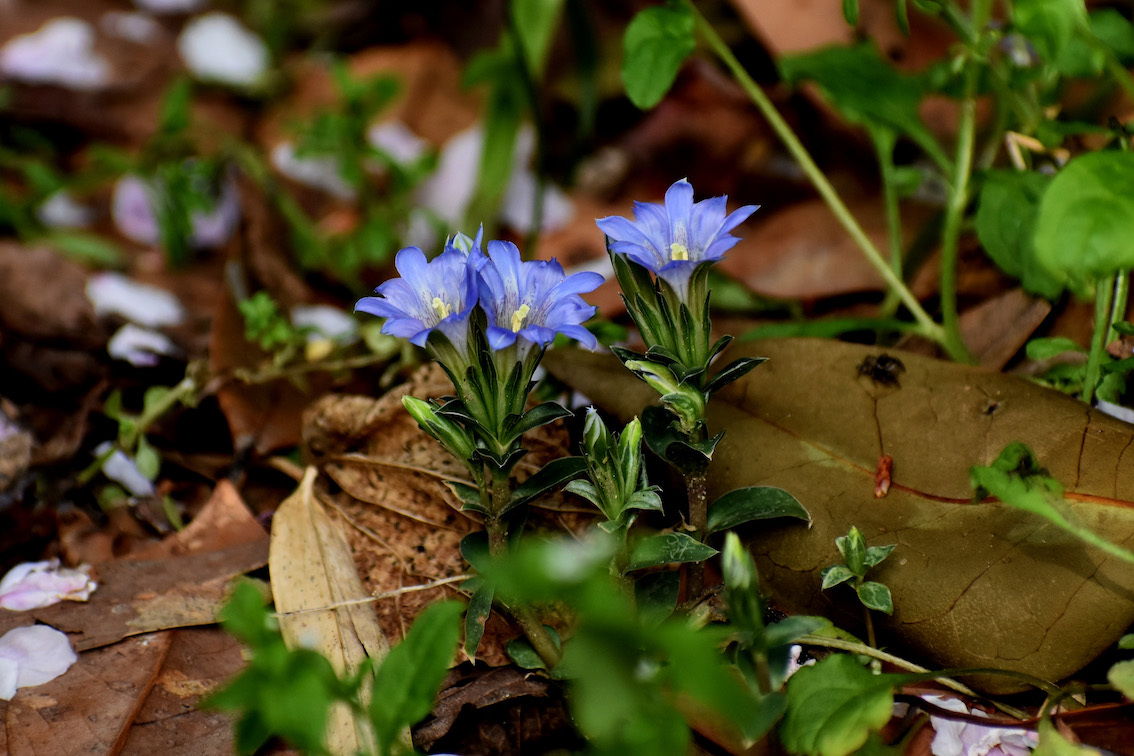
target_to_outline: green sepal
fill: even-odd
[[[615,354],[624,365],[627,362],[647,359],[646,355],[635,351],[618,346],[611,346],[611,352]]]
[[[685,533],[669,532],[643,537],[633,545],[626,570],[630,571],[667,564],[699,562],[718,554],[717,550],[698,541]]]
[[[734,490],[726,493],[709,506],[707,518],[707,530],[709,534],[733,528],[745,522],[782,517],[791,517],[803,520],[810,524],[811,518],[808,512],[794,496],[783,489],[767,486],[754,486]]]
[[[502,515],[578,477],[587,471],[586,460],[582,457],[567,457],[553,460],[527,479],[514,490],[506,508],[498,514]]]

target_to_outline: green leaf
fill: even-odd
[[[1134,700],[1134,660],[1127,660],[1116,663],[1108,670],[1107,677],[1108,682],[1128,700]]]
[[[680,574],[675,571],[662,571],[645,574],[635,582],[634,587],[636,604],[642,624],[647,627],[657,625],[672,615],[677,605],[680,587]]]
[[[848,24],[853,26],[857,25],[859,17],[859,5],[858,0],[843,0],[842,6],[844,18]]]
[[[624,39],[624,59],[622,69],[622,77],[629,99],[639,108],[645,110],[657,104],[670,89],[683,62],[695,47],[694,28],[694,17],[688,9],[678,4],[671,4],[646,8],[637,14],[627,27]]]
[[[867,548],[865,558],[865,565],[868,569],[873,567],[885,560],[895,548],[896,544],[885,546],[873,546]]]
[[[976,222],[978,236],[987,254],[1003,271],[1019,279],[1024,289],[1049,299],[1056,299],[1062,291],[1062,285],[1041,267],[1036,259],[1034,229],[1041,199],[1052,180],[1050,176],[1030,171],[991,170],[984,174],[984,183],[981,190]]]
[[[723,368],[706,384],[705,393],[712,394],[743,376],[757,366],[765,362],[766,358],[742,358],[734,361]]]
[[[863,43],[855,46],[829,46],[814,52],[782,58],[779,65],[782,77],[792,84],[807,80],[814,81],[834,107],[849,121],[867,127],[886,129],[908,136],[942,168],[948,167],[950,162],[934,136],[925,125],[919,114],[920,102],[930,89],[926,76],[907,75],[898,71],[880,56],[872,44]]]
[[[885,585],[871,581],[866,581],[856,587],[857,594],[863,605],[870,609],[883,612],[889,615],[893,615],[893,604],[890,590]]]
[[[1083,0],[1018,0],[1014,7],[1012,17],[1015,28],[1031,40],[1040,56],[1048,63],[1054,63],[1071,40],[1076,31],[1085,27],[1087,16]]]
[[[120,267],[124,260],[121,248],[112,241],[88,232],[55,229],[50,231],[41,238],[43,242],[78,262],[111,268]]]
[[[474,578],[464,585],[473,591],[466,609],[464,650],[471,661],[476,662],[476,653],[485,630],[485,624],[491,612],[494,593],[493,584]],[[476,581],[480,585],[471,585]]]
[[[1013,469],[1003,469],[1008,464],[998,464],[972,467],[971,478],[975,490],[988,492],[1008,505],[1042,517],[1058,527],[1111,555],[1130,563],[1134,563],[1134,553],[1113,543],[1081,524],[1068,507],[1064,499],[1062,486],[1048,475],[1019,470],[1019,464]],[[999,462],[1007,457],[1017,445],[1009,445],[1002,454]]]
[[[509,438],[516,438],[531,430],[572,415],[571,411],[554,402],[546,402],[535,407],[525,413],[505,428]]]
[[[485,515],[486,511],[481,502],[479,489],[457,481],[444,481],[446,487],[450,489],[462,504],[462,509],[479,512]]]
[[[505,648],[507,654],[516,665],[524,669],[546,669],[546,664],[528,640],[521,636],[508,641]],[[556,647],[561,647],[560,637],[553,627],[544,625]]]
[[[766,649],[771,649],[781,646],[788,646],[804,636],[810,634],[831,623],[827,618],[804,615],[793,615],[775,623],[766,626],[765,632],[764,645]]]
[[[794,496],[783,489],[769,486],[753,486],[732,491],[719,498],[709,507],[707,519],[707,532],[711,534],[732,528],[745,522],[783,517],[790,517],[806,521],[810,524],[810,515]]]
[[[551,40],[557,27],[565,0],[513,0],[510,4],[512,20],[516,27],[525,58],[534,78],[538,80],[546,62]]]
[[[1031,756],[1098,756],[1098,750],[1087,746],[1072,744],[1061,735],[1048,718],[1043,718],[1038,727],[1039,740],[1037,746]]]
[[[821,589],[826,590],[856,577],[854,573],[845,565],[837,565],[824,568],[821,572],[822,582]]]
[[[1118,649],[1129,650],[1134,649],[1134,634],[1128,634],[1121,637],[1117,643]]]
[[[431,711],[437,691],[452,661],[454,651],[459,641],[460,629],[458,620],[464,608],[460,602],[446,601],[430,605],[420,614],[401,643],[391,649],[375,676],[370,713],[380,748],[389,754],[403,729],[418,722]]]
[[[553,460],[516,487],[505,511],[509,511],[561,486],[586,472],[586,460],[581,457],[566,457]]]
[[[846,536],[836,537],[836,545],[840,553],[844,557],[847,567],[857,576],[863,576],[866,571],[865,557],[866,547],[864,538],[856,526],[852,526]]]
[[[1129,244],[1134,231],[1134,152],[1092,152],[1075,158],[1055,176],[1043,197],[1035,228],[1034,243],[1038,262],[1054,278],[1064,283],[1081,297],[1091,296],[1095,280],[1134,267],[1134,245]]]
[[[144,435],[139,437],[136,451],[134,457],[134,461],[138,471],[141,475],[151,481],[155,480],[160,470],[161,463],[161,459],[158,453],[149,443]]]
[[[865,744],[870,733],[880,729],[891,719],[893,706],[892,688],[902,678],[894,675],[875,675],[860,664],[850,655],[834,654],[812,666],[801,668],[789,681],[787,687],[788,708],[779,732],[784,745],[789,752],[821,756],[848,756]]]
[[[1039,361],[1045,361],[1069,352],[1086,354],[1086,350],[1077,343],[1066,337],[1052,337],[1050,338],[1038,338],[1028,341],[1026,345],[1026,354],[1029,359]]]
[[[663,533],[642,538],[633,545],[627,569],[629,571],[667,564],[694,562],[702,561],[717,554],[717,550],[702,543],[684,533]]]

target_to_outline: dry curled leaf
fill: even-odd
[[[337,522],[328,515],[316,497],[314,487],[317,469],[309,466],[298,489],[282,503],[273,518],[269,563],[273,596],[283,636],[288,646],[314,649],[326,657],[339,675],[356,673],[368,656],[378,664],[388,651],[388,645],[371,607],[366,603],[322,609],[341,602],[368,598],[358,575],[349,546]],[[346,704],[337,704],[332,710],[325,741],[326,746],[332,754],[353,754],[368,747],[374,741],[368,722],[354,716]]]
[[[972,503],[969,468],[989,463],[1013,440],[1028,443],[1053,476],[1067,486],[1070,510],[1091,529],[1128,548],[1134,543],[1134,466],[1129,465],[1134,429],[1071,398],[1015,377],[913,355],[900,356],[906,368],[899,386],[877,384],[857,367],[879,349],[828,341],[801,339],[750,343],[723,356],[725,360],[744,354],[770,357],[768,362],[719,394],[710,405],[710,426],[727,432],[710,468],[712,496],[746,485],[779,485],[796,495],[813,516],[812,528],[789,522],[745,531],[765,588],[787,611],[830,614],[855,607],[820,589],[820,568],[841,562],[833,541],[855,524],[872,545],[897,544],[894,554],[871,575],[891,588],[896,612],[886,623],[897,638],[943,667],[1000,667],[1054,680],[1073,674],[1116,640],[1134,619],[1134,567],[1111,558],[1035,516],[994,501]],[[656,398],[612,357],[571,353],[549,355],[544,363],[550,371],[609,410],[627,418]],[[877,459],[885,453],[893,457],[892,485],[885,499],[873,497]],[[983,681],[989,691],[1011,688],[1000,679]],[[838,618],[853,624],[851,613]]]

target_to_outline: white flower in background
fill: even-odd
[[[308,335],[308,340],[328,339],[341,343],[350,343],[358,337],[358,320],[340,308],[327,305],[300,305],[292,308],[290,313],[292,324],[297,327],[313,329]]]
[[[455,225],[461,222],[472,198],[479,169],[483,136],[482,130],[478,124],[453,137],[444,146],[435,173],[417,189],[417,198],[420,204],[436,213],[446,224]],[[529,232],[535,191],[535,178],[528,167],[534,150],[534,133],[530,126],[525,126],[519,132],[513,159],[513,173],[501,207],[501,217],[518,232]],[[544,192],[544,209],[541,229],[545,231],[553,231],[565,225],[573,215],[573,208],[569,200],[558,188],[547,185]]]
[[[241,87],[248,87],[259,83],[267,72],[270,60],[267,47],[259,37],[242,26],[236,18],[225,13],[213,12],[193,19],[185,25],[177,42],[178,51],[187,68],[199,79]]]
[[[116,184],[112,201],[111,212],[117,228],[127,238],[140,244],[155,245],[160,241],[160,230],[154,208],[156,204],[158,191],[152,184],[135,175],[124,175]],[[212,209],[208,211],[199,210],[193,212],[190,219],[192,230],[190,245],[195,248],[212,248],[220,246],[228,240],[239,224],[241,213],[239,193],[234,181],[227,177],[222,183],[220,195]]]
[[[186,14],[198,11],[207,6],[209,0],[134,0],[134,4],[143,10],[157,14]]]
[[[281,174],[298,183],[327,193],[346,202],[355,198],[355,189],[343,179],[340,172],[338,160],[335,156],[328,155],[296,156],[294,145],[289,141],[283,141],[273,147],[270,157],[271,163]]]
[[[127,323],[118,330],[108,342],[107,351],[112,358],[125,361],[137,367],[151,367],[157,364],[161,355],[170,356],[178,354],[178,349],[168,337],[156,331],[140,327],[132,323]]]
[[[1004,728],[993,726],[986,726],[966,721],[945,719],[930,714],[931,723],[936,733],[931,745],[932,756],[1028,756],[1037,745],[1038,737],[1036,732],[1020,728]],[[979,717],[987,717],[985,713],[976,708],[970,711],[963,701],[940,696],[926,695],[922,699],[941,708],[962,713],[970,713]]]
[[[98,584],[90,578],[88,564],[75,569],[61,567],[58,558],[47,561],[22,563],[12,568],[0,581],[0,608],[16,611],[22,611],[49,606],[63,600],[86,601]]]
[[[100,316],[115,315],[142,326],[153,328],[178,325],[185,319],[185,311],[179,300],[171,293],[159,288],[135,282],[123,275],[112,272],[104,272],[91,275],[86,286],[86,294],[93,306],[96,314]]]
[[[155,491],[152,482],[139,471],[134,461],[119,449],[115,449],[106,460],[102,468],[103,474],[108,478],[120,484],[133,496],[152,496]],[[112,442],[106,441],[97,446],[94,451],[96,458],[100,457],[112,448]]]
[[[144,13],[119,11],[111,11],[102,15],[99,20],[99,26],[106,34],[141,45],[148,45],[157,42],[162,36],[162,27],[154,18]]]
[[[51,84],[82,91],[98,90],[104,87],[111,81],[111,67],[108,61],[94,51],[95,32],[92,26],[83,20],[72,17],[60,17],[47,22],[38,31],[13,38],[0,51],[0,75],[30,84]]]
[[[40,685],[54,679],[65,672],[77,659],[66,634],[45,625],[35,625],[13,629],[0,638],[0,699],[11,700],[15,695],[18,688]]]
[[[93,209],[76,201],[72,195],[64,188],[49,195],[47,199],[37,207],[35,212],[38,220],[49,228],[63,229],[82,228],[90,225],[93,220],[95,214]]]
[[[419,137],[407,126],[399,120],[390,120],[373,125],[368,129],[367,138],[370,145],[387,153],[395,162],[405,165],[411,164],[422,158],[427,153],[428,143]]]

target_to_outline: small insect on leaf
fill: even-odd
[[[877,356],[867,355],[858,366],[858,374],[869,377],[876,384],[891,387],[900,387],[899,375],[907,370],[899,358],[883,353]]]

